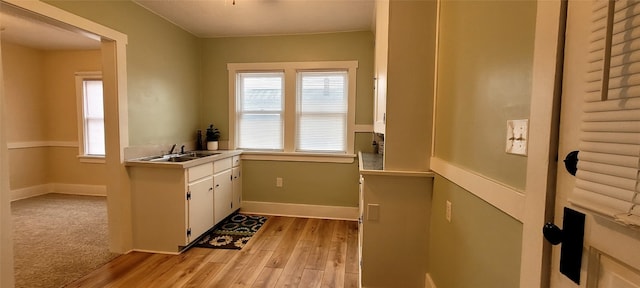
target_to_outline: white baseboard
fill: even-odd
[[[53,183],[53,189],[54,193],[69,194],[77,195],[98,196],[107,196],[106,185],[95,185],[75,184]]]
[[[10,201],[14,201],[24,199],[41,195],[54,192],[50,184],[43,184],[41,185],[31,186],[29,187],[11,190],[10,195]]]
[[[76,148],[79,146],[77,141],[32,141],[28,142],[13,142],[7,143],[7,148],[11,150],[12,149],[38,148],[47,147],[65,147]]]
[[[243,201],[242,204],[241,211],[245,213],[261,214],[266,215],[288,216],[295,217],[314,218],[331,219],[356,221],[358,219],[359,207],[328,206],[316,205],[266,202]]]
[[[429,273],[426,273],[425,280],[425,288],[436,288],[436,286],[431,277]]]
[[[19,200],[50,193],[70,194],[77,195],[100,196],[106,196],[106,186],[102,185],[67,184],[61,183],[48,183],[29,187],[11,190],[11,201]]]

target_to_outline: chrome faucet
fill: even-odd
[[[181,148],[180,152],[181,150],[180,154],[185,154],[184,148],[185,150],[185,145],[183,145],[182,144]]]

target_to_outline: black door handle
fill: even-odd
[[[579,151],[570,151],[572,152],[568,153],[564,160],[565,167],[568,172],[572,175],[575,176],[577,172],[577,167]]]
[[[553,245],[557,245],[561,243],[562,242],[563,232],[560,228],[553,223],[549,222],[544,225],[543,229],[543,233],[546,240],[550,242]]]
[[[581,267],[583,246],[585,214],[579,212],[566,207],[564,207],[563,229],[550,222],[545,224],[543,228],[543,235],[553,246],[562,243],[560,261],[560,272],[576,283],[580,284],[580,273]]]

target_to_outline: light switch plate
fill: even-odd
[[[506,152],[512,154],[523,155],[527,156],[528,130],[528,119],[523,119],[519,120],[508,120],[507,123],[506,146]]]

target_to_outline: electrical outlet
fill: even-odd
[[[276,187],[283,187],[283,178],[281,177],[277,177],[276,180]]]
[[[452,204],[451,202],[447,200],[446,202],[446,206],[445,217],[448,222],[451,222]]]
[[[378,221],[380,216],[380,205],[378,204],[368,204],[367,207],[367,220],[370,221]]]

